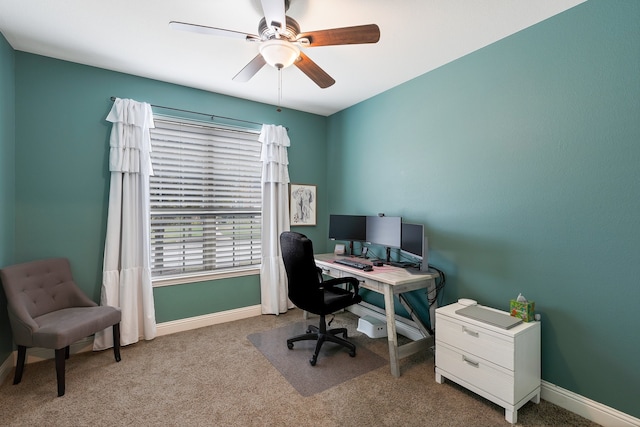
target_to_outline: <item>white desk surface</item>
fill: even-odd
[[[430,279],[435,279],[439,277],[438,273],[433,271],[423,272],[416,269],[409,268],[409,269],[385,265],[381,267],[373,267],[373,271],[368,272],[341,264],[333,263],[337,259],[346,259],[371,265],[371,261],[361,258],[336,255],[332,253],[327,253],[323,254],[315,254],[316,263],[332,266],[344,272],[348,272],[352,271],[354,275],[360,276],[371,280],[385,283],[392,286],[395,294],[409,291],[414,285],[418,285],[418,289],[425,286],[419,284]]]

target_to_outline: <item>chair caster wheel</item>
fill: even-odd
[[[349,353],[350,358],[351,357],[355,357],[356,356],[356,352],[355,350],[351,350]]]
[[[287,345],[288,349],[291,349],[289,350],[293,349],[294,345],[293,343],[289,343],[288,341]]]
[[[310,366],[315,366],[317,361],[317,357],[316,356],[312,356],[312,357],[309,361],[309,363],[312,365]]]
[[[306,329],[305,333],[309,334],[310,333],[313,331],[309,328],[307,329]]]

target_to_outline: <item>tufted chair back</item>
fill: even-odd
[[[55,258],[21,264],[14,266],[10,269],[3,270],[2,282],[11,308],[17,313],[24,311],[18,307],[23,307],[31,318],[35,318],[48,313],[70,307],[93,306],[98,305],[85,296],[78,288],[73,279],[69,262],[66,258]]]

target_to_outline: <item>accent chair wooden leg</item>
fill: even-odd
[[[18,345],[18,349],[16,367],[13,385],[17,384],[21,382],[22,374],[23,374],[26,357],[26,351],[27,347]]]
[[[57,379],[58,397],[64,396],[65,392],[65,368],[66,352],[66,348],[55,349],[55,359]]]
[[[115,324],[114,324],[112,328],[113,332],[113,347],[114,355],[116,362],[120,362],[121,360],[120,349],[120,332],[119,323]]]
[[[70,353],[70,346],[66,346],[68,347],[65,347],[65,359],[69,359]]]

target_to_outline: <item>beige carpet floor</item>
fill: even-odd
[[[67,361],[66,394],[60,398],[56,397],[55,367],[52,360],[27,365],[20,385],[12,385],[12,378],[7,378],[0,386],[0,425],[9,426],[347,426],[506,426],[503,409],[450,382],[441,385],[434,382],[434,355],[428,351],[403,359],[400,378],[392,377],[386,364],[307,397],[301,395],[248,339],[248,335],[279,328],[302,320],[301,311],[293,310],[281,316],[261,316],[161,337],[122,348],[122,362],[115,364],[112,351],[75,354]],[[518,426],[592,426],[597,425],[543,400],[538,406],[529,402],[518,412]],[[358,339],[360,346],[388,361],[387,339],[370,339],[356,331],[356,319],[350,312],[337,315],[333,327],[348,327],[350,336]]]

